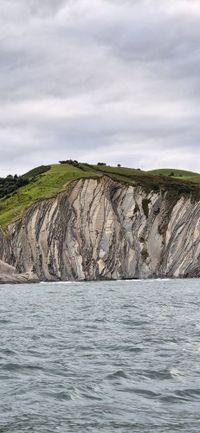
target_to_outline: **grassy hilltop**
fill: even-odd
[[[115,180],[132,185],[140,185],[147,190],[167,190],[174,194],[193,194],[194,197],[200,198],[200,174],[188,171],[169,169],[163,169],[146,172],[136,169],[121,167],[114,167],[103,165],[92,165],[68,161],[68,163],[57,164],[49,166],[42,166],[32,170],[20,177],[14,177],[0,178],[0,226],[4,227],[22,217],[25,210],[32,204],[39,200],[53,197],[65,190],[67,185],[70,181],[85,178],[99,178],[105,175],[109,176]]]

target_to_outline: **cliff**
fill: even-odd
[[[81,179],[70,183],[65,191],[50,199],[40,201],[32,205],[25,213],[22,219],[15,223],[8,226],[6,236],[1,230],[0,239],[0,281],[5,281],[5,274],[12,275],[12,283],[15,278],[23,281],[42,280],[83,280],[170,277],[200,277],[200,201],[194,201],[191,195],[156,191],[147,192],[142,186],[130,186],[104,176],[98,179]],[[12,266],[9,271],[7,265]]]

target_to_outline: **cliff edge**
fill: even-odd
[[[42,280],[52,281],[61,280],[91,280],[178,277],[200,277],[200,202],[189,195],[169,193],[171,191],[147,191],[141,186],[127,185],[105,176],[98,178],[79,179],[70,183],[65,190],[53,198],[39,201],[31,206],[19,221],[9,225],[6,232],[0,231],[0,282],[5,281],[13,282],[19,278],[19,282]]]

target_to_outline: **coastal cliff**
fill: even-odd
[[[50,199],[38,201],[30,207],[19,221],[8,226],[6,234],[1,230],[0,237],[0,282],[14,281],[21,282],[40,280],[89,280],[171,277],[200,277],[200,202],[187,195],[173,194],[168,191],[148,191],[140,186],[131,186],[116,181],[106,176],[97,179],[92,178],[73,181],[67,186],[65,191]],[[8,275],[13,277],[9,279]]]

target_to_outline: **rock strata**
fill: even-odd
[[[0,284],[10,283],[11,284],[24,283],[37,282],[38,280],[37,276],[32,273],[27,273],[29,272],[22,274],[18,273],[16,269],[12,266],[11,266],[4,262],[0,260]]]
[[[6,236],[0,232],[0,281],[15,279],[30,281],[37,279],[50,281],[61,280],[86,280],[179,277],[200,277],[200,202],[194,202],[190,196],[173,196],[166,192],[145,192],[142,187],[123,185],[107,177],[99,179],[84,179],[72,182],[65,191],[54,198],[36,203],[28,209],[22,220],[9,226]]]

